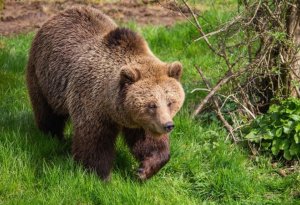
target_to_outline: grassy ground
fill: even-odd
[[[234,145],[225,140],[227,135],[221,125],[213,121],[208,123],[201,121],[191,120],[188,114],[192,107],[204,94],[200,93],[190,94],[191,90],[197,86],[198,77],[192,67],[196,63],[202,65],[208,77],[215,81],[222,72],[222,66],[218,64],[202,44],[194,44],[191,40],[198,35],[190,24],[180,24],[171,29],[152,27],[140,29],[133,24],[130,26],[142,33],[148,41],[153,51],[164,60],[170,61],[178,59],[183,62],[185,68],[183,82],[187,97],[184,107],[175,119],[176,128],[171,137],[171,160],[155,177],[145,183],[140,183],[135,180],[134,171],[137,165],[120,138],[118,142],[118,152],[111,181],[103,184],[94,174],[87,173],[78,165],[73,162],[70,151],[71,139],[71,127],[66,130],[68,141],[63,143],[42,134],[35,127],[24,81],[24,68],[27,60],[29,47],[33,34],[19,36],[10,38],[0,37],[0,204],[144,204],[272,204],[300,204],[300,176],[299,171],[282,178],[277,172],[281,165],[280,161],[275,169],[271,165],[271,157],[261,156],[255,159],[250,159],[248,150],[239,145]],[[206,17],[212,19],[227,18],[227,14],[208,13]]]

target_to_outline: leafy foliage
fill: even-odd
[[[246,135],[246,138],[253,142],[260,143],[263,150],[271,150],[273,155],[283,154],[285,159],[290,160],[294,157],[300,155],[300,99],[290,98],[283,101],[278,105],[272,105],[269,110],[267,114],[259,116],[250,126],[252,129],[250,133]]]

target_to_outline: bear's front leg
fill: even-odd
[[[103,122],[96,120],[94,121],[90,121],[86,123],[83,123],[79,126],[74,125],[75,131],[73,139],[72,150],[73,156],[75,160],[83,164],[86,169],[94,171],[105,181],[109,180],[111,170],[113,165],[113,161],[115,157],[115,143],[118,132],[118,127],[111,123]]]
[[[145,133],[144,129],[132,129],[124,128],[123,132],[126,141],[136,159],[140,162],[140,166],[138,170],[138,177],[142,180],[148,179],[158,172],[165,164],[169,161],[170,157],[169,138],[167,134],[163,135],[159,137],[154,137],[149,134]]]

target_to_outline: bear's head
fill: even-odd
[[[123,89],[125,94],[123,101],[123,106],[127,113],[127,115],[138,127],[142,127],[147,131],[152,132],[154,136],[164,134],[170,132],[174,127],[173,118],[183,105],[185,96],[180,80],[182,73],[182,65],[178,62],[170,63],[154,63],[151,61],[145,61],[141,63],[124,66],[121,70],[120,75],[120,81],[121,89]]]

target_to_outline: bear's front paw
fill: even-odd
[[[150,178],[151,177],[159,171],[169,160],[169,154],[164,157],[163,157],[160,155],[152,155],[152,157],[147,158],[141,162],[141,164],[137,172],[138,178],[143,181]]]
[[[147,174],[148,170],[147,172],[144,168],[139,168],[137,171],[138,178],[142,181],[146,180],[147,178]]]
[[[148,179],[153,176],[156,172],[158,172],[159,169],[155,169],[155,167],[147,166],[140,166],[142,167],[138,168],[137,173],[139,180],[144,181]]]

